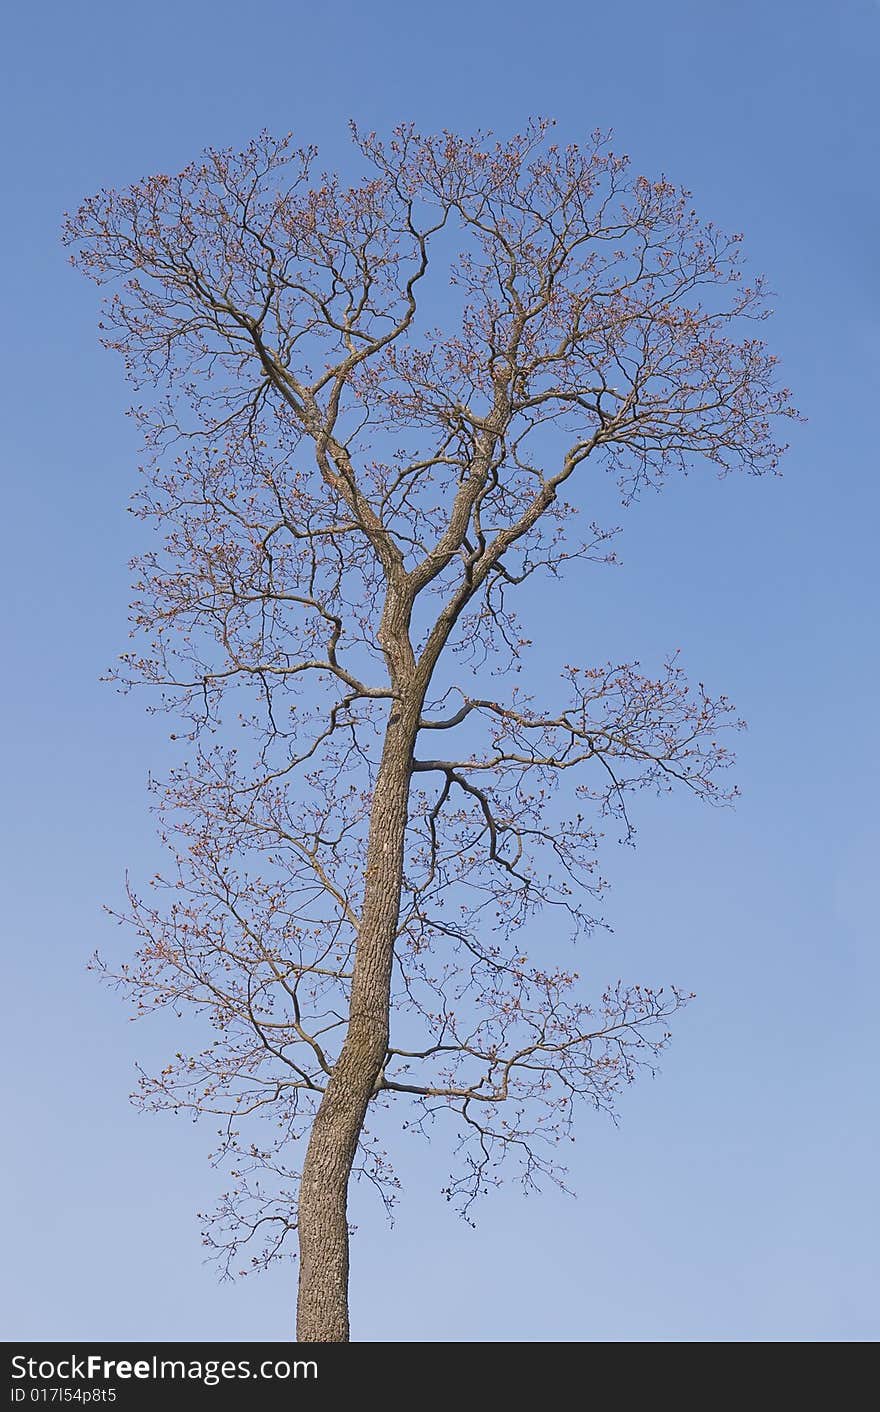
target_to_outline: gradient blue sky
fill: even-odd
[[[99,906],[118,897],[124,867],[143,875],[158,861],[144,789],[147,770],[162,771],[164,729],[97,679],[124,643],[132,520],[124,512],[136,455],[119,365],[97,348],[95,291],[68,269],[57,237],[61,213],[91,190],[183,164],[205,144],[240,144],[264,124],[319,144],[327,165],[348,161],[346,124],[517,128],[531,112],[555,115],[564,141],[607,126],[638,167],[689,185],[703,214],[747,234],[747,251],[778,293],[771,337],[810,424],[796,429],[783,480],[750,482],[695,476],[630,512],[620,572],[593,578],[576,615],[548,596],[546,661],[575,652],[585,660],[641,654],[646,663],[678,645],[690,670],[733,698],[751,724],[740,744],[742,800],[735,814],[703,810],[685,800],[640,808],[639,849],[610,856],[612,937],[595,946],[596,976],[678,982],[697,991],[660,1076],[626,1095],[620,1128],[585,1113],[571,1168],[578,1197],[523,1198],[512,1187],[482,1206],[476,1232],[457,1221],[441,1199],[445,1149],[401,1141],[408,1188],[394,1230],[358,1195],[352,1302],[355,1338],[368,1341],[857,1341],[877,1338],[877,752],[877,698],[878,114],[879,7],[873,0],[580,3],[317,4],[155,0],[150,6],[56,3],[7,10],[2,43],[4,340],[2,627],[2,921],[5,981],[4,1336],[52,1339],[285,1339],[292,1329],[293,1269],[223,1287],[203,1260],[194,1213],[217,1188],[203,1158],[211,1136],[180,1119],[140,1117],[126,1105],[136,1056],[160,1052],[168,1037],[128,1024],[122,1005],[84,972],[89,951],[121,942]]]

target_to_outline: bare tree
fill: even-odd
[[[597,133],[585,147],[553,145],[544,122],[507,142],[398,129],[388,142],[352,131],[368,175],[351,188],[332,175],[312,176],[316,153],[263,134],[241,154],[211,150],[177,176],[161,175],[88,199],[66,225],[75,263],[113,291],[102,328],[145,398],[134,410],[150,450],[136,512],[159,526],[160,546],[137,561],[136,650],[122,660],[121,680],[157,686],[163,706],[181,717],[190,755],[159,792],[159,807],[177,863],[125,912],[141,937],[136,961],[112,974],[144,1012],[159,1006],[208,1018],[212,1039],[141,1082],[143,1104],[223,1115],[222,1148],[234,1175],[206,1236],[224,1263],[263,1265],[300,1240],[299,1339],[349,1339],[347,1193],[355,1169],[392,1199],[394,1180],[369,1112],[403,1100],[409,1127],[452,1120],[457,1163],[445,1193],[465,1209],[512,1162],[527,1185],[558,1173],[554,1152],[580,1098],[602,1110],[662,1047],[683,993],[620,984],[584,998],[576,974],[552,959],[549,931],[595,925],[597,826],[610,815],[629,837],[628,794],[681,786],[708,801],[730,798],[717,777],[731,759],[717,732],[734,722],[728,702],[688,686],[675,659],[648,677],[634,664],[567,667],[553,704],[536,703],[517,676],[528,646],[510,603],[533,574],[557,578],[577,560],[612,560],[610,528],[576,526],[597,495],[594,465],[612,472],[624,503],[696,459],[757,474],[776,467],[773,419],[793,413],[763,344],[747,327],[766,313],[762,285],[741,281],[738,240],[697,219],[685,191],[637,176]],[[428,256],[446,275],[431,292]],[[572,611],[572,588],[560,588],[560,611]]]

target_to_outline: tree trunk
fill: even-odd
[[[348,1294],[349,1242],[347,1211],[348,1183],[366,1111],[385,1062],[389,1038],[390,987],[402,882],[405,833],[413,751],[422,700],[395,706],[390,716],[372,802],[363,908],[353,971],[348,1031],[313,1124],[302,1174],[298,1216],[300,1259],[297,1336],[302,1342],[344,1342],[349,1340]]]

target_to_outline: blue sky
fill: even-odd
[[[254,14],[224,0],[131,7],[93,3],[10,9],[3,32],[5,338],[2,343],[4,514],[1,735],[5,746],[1,914],[8,1014],[4,1020],[6,1289],[1,1319],[6,1338],[255,1339],[291,1336],[294,1270],[222,1287],[203,1261],[195,1215],[217,1189],[204,1158],[211,1136],[180,1119],[140,1117],[126,1105],[135,1056],[149,1058],[175,1037],[128,1024],[123,1006],[84,972],[89,952],[121,943],[99,906],[118,897],[125,867],[143,876],[158,862],[144,780],[163,767],[163,726],[97,680],[126,642],[127,562],[136,528],[125,510],[137,454],[118,363],[97,348],[95,291],[69,270],[57,236],[62,212],[91,190],[182,165],[204,145],[240,144],[264,124],[319,144],[326,165],[350,162],[345,123],[515,130],[532,112],[554,115],[562,141],[608,126],[636,166],[689,186],[704,215],[747,234],[746,251],[777,292],[771,338],[809,424],[795,429],[782,480],[758,482],[695,476],[643,501],[628,515],[622,570],[591,579],[575,637],[583,661],[681,650],[689,670],[734,699],[751,726],[741,741],[737,812],[708,812],[684,800],[642,806],[638,849],[609,856],[611,937],[595,945],[595,976],[675,981],[697,992],[659,1076],[625,1096],[619,1128],[585,1113],[570,1168],[578,1197],[523,1198],[511,1187],[481,1207],[476,1232],[456,1221],[438,1193],[446,1173],[444,1148],[401,1141],[407,1189],[394,1230],[355,1193],[353,1336],[365,1341],[860,1341],[878,1337],[876,1035],[878,868],[876,705],[878,303],[877,74],[880,9],[873,1],[742,3],[521,4],[262,4]],[[573,653],[572,612],[547,597],[545,661]]]

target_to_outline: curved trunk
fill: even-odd
[[[344,1342],[349,1340],[347,1195],[349,1179],[366,1111],[385,1062],[389,1037],[390,986],[403,873],[404,842],[413,751],[422,700],[396,707],[390,716],[372,802],[363,908],[352,979],[349,1022],[346,1037],[314,1120],[302,1173],[298,1217],[300,1260],[297,1336],[303,1342]]]

